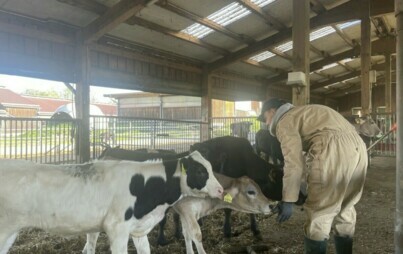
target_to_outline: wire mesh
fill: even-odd
[[[103,150],[105,146],[109,146],[113,147],[118,146],[124,149],[134,150],[142,148],[155,149],[160,149],[173,150],[177,152],[183,152],[189,150],[190,145],[200,141],[201,128],[205,123],[199,122],[159,119],[137,118],[105,116],[91,116],[90,124],[91,128],[91,143],[92,157],[97,158]]]

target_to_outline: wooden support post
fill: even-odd
[[[395,215],[396,213],[395,230],[395,253],[403,253],[403,183],[403,111],[403,105],[402,101],[403,99],[403,0],[395,0],[395,9],[397,28],[396,27],[397,37],[397,53],[396,57],[397,65],[396,73],[397,77],[396,108],[397,128],[397,134],[396,139],[397,139],[396,162],[396,208]]]
[[[293,87],[292,92],[292,100],[294,105],[305,105],[310,103],[310,77],[309,79],[310,71],[310,61],[309,57],[310,49],[309,37],[310,31],[310,0],[293,0],[293,28],[292,32],[293,36],[293,71],[299,71],[305,73],[306,77],[306,87]]]
[[[391,113],[392,111],[392,97],[391,78],[391,54],[387,53],[386,55],[385,53],[385,110],[387,113]]]
[[[76,117],[80,122],[80,127],[77,134],[78,150],[79,162],[83,163],[90,160],[90,123],[89,119],[90,115],[90,48],[86,45],[78,46],[77,53],[77,83],[75,100],[76,104]]]
[[[366,115],[370,114],[372,110],[371,99],[372,94],[371,91],[370,77],[371,61],[371,31],[370,8],[370,0],[361,0],[361,8],[362,12],[361,19],[361,100],[362,114]]]
[[[203,70],[202,87],[201,109],[201,117],[203,124],[201,127],[201,141],[203,141],[207,140],[211,138],[211,134],[210,129],[212,113],[212,90],[211,77],[206,68]]]

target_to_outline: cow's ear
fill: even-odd
[[[280,170],[273,168],[269,171],[269,175],[268,176],[270,181],[273,182],[277,182],[277,181],[282,179],[283,176],[282,171],[283,170]]]
[[[210,155],[210,151],[206,146],[199,144],[201,143],[196,143],[196,144],[191,146],[190,149],[191,151],[195,151],[195,150],[199,152],[205,159],[208,159]]]
[[[276,176],[276,172],[275,174],[274,170],[270,170],[268,176],[270,182],[275,182]]]
[[[187,172],[185,171],[187,171],[189,167],[190,161],[189,159],[185,157],[186,158],[182,158],[180,161],[180,164],[182,172],[185,173]]]

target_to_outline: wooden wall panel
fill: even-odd
[[[264,96],[263,89],[261,83],[234,77],[230,77],[226,75],[221,76],[215,75],[211,77],[212,87],[212,98],[222,100],[232,101],[253,100],[263,100]]]
[[[338,107],[340,112],[345,115],[351,115],[351,108],[356,107],[360,107],[361,105],[361,95],[358,91],[358,93],[349,94],[339,98],[338,101]],[[385,106],[385,95],[384,91],[385,87],[383,86],[376,86],[378,87],[373,87],[372,96],[373,113],[376,113],[376,108],[381,106]],[[396,112],[396,97],[392,96],[392,112]],[[396,84],[392,84],[392,95],[397,94],[396,93]]]
[[[91,64],[93,69],[92,74],[92,79],[93,83],[102,86],[112,86],[117,88],[121,88],[146,91],[147,92],[155,92],[186,95],[201,96],[201,74],[197,72],[193,72],[158,64],[135,59],[121,55],[117,55],[112,49],[109,53],[105,47],[102,51],[95,49],[93,51]]]

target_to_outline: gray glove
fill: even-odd
[[[277,217],[277,221],[281,223],[287,221],[291,216],[292,215],[293,203],[287,202],[279,202],[278,207],[279,213]]]

